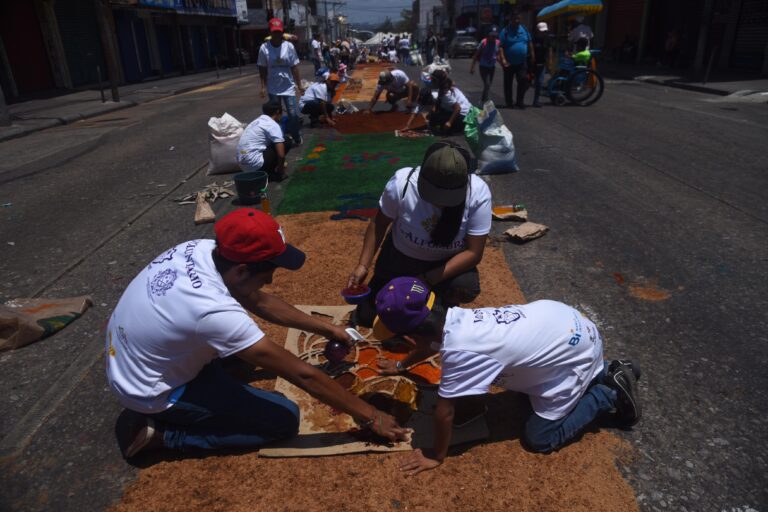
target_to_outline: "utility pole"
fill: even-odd
[[[110,84],[112,99],[113,102],[119,102],[118,77],[119,69],[117,53],[111,19],[111,7],[103,0],[95,0],[97,12],[97,19],[102,45],[104,49],[104,57],[106,64],[108,77]]]

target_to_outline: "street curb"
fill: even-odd
[[[726,96],[730,94],[729,92],[709,87],[690,84],[673,80],[662,80],[651,77],[636,76],[631,78],[633,80],[658,85],[681,89],[697,92],[722,96]]]
[[[23,137],[33,133],[54,127],[68,124],[124,109],[159,100],[160,99],[175,96],[214,85],[233,81],[256,74],[256,72],[247,72],[232,78],[220,79],[190,86],[179,89],[159,97],[137,102],[125,100],[103,109],[86,114],[74,114],[59,118],[44,121],[39,125],[26,128],[14,133],[6,134],[0,134],[0,143],[5,141]]]

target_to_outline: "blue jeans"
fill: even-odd
[[[524,442],[527,447],[535,452],[548,453],[562,447],[571,441],[589,425],[599,414],[612,410],[617,397],[616,391],[604,384],[605,373],[608,363],[605,363],[603,369],[598,376],[594,378],[589,387],[572,411],[563,418],[556,420],[548,420],[533,413],[526,423],[524,435]]]
[[[299,121],[299,116],[298,101],[295,95],[277,95],[269,94],[269,99],[274,100],[281,101],[284,106],[284,111],[288,118],[286,129],[287,133],[294,139],[294,142],[298,144],[300,140]]]
[[[219,361],[215,360],[204,368],[194,379],[170,395],[175,404],[165,411],[148,416],[160,422],[160,427],[165,430],[163,440],[165,447],[175,449],[195,448],[212,449],[228,447],[257,447],[271,441],[291,437],[297,434],[299,426],[299,410],[297,405],[280,394],[264,391],[239,382],[224,371]]]

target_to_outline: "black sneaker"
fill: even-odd
[[[630,367],[635,378],[636,382],[639,382],[641,377],[641,370],[639,364],[631,360],[625,359],[620,360],[614,360],[609,363],[606,374],[611,374],[620,365],[624,365]]]
[[[629,427],[634,425],[640,420],[642,413],[637,386],[637,382],[632,367],[617,361],[618,364],[614,366],[613,371],[609,371],[606,376],[606,384],[617,392],[617,399],[615,404],[616,410],[616,417],[623,426]]]

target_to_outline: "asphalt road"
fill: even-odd
[[[607,357],[629,357],[643,365],[644,419],[634,430],[621,434],[637,448],[638,459],[625,470],[643,510],[768,510],[766,434],[766,302],[768,246],[767,178],[768,107],[640,83],[608,80],[605,96],[594,106],[501,111],[515,138],[521,172],[488,178],[496,203],[525,202],[532,220],[551,227],[547,236],[522,246],[506,245],[508,261],[528,300],[551,298],[577,305],[598,322],[605,336]],[[137,470],[121,460],[111,430],[120,409],[105,387],[101,358],[101,328],[125,286],[147,261],[176,242],[211,234],[210,226],[193,226],[194,206],[178,206],[170,199],[197,190],[213,179],[205,176],[208,117],[227,112],[244,121],[257,116],[260,103],[252,77],[40,133],[39,139],[22,139],[0,144],[0,153],[22,164],[34,140],[47,157],[25,167],[24,177],[1,183],[0,203],[14,203],[0,212],[0,300],[36,294],[46,296],[92,294],[96,306],[58,335],[19,351],[0,353],[0,456],[0,509],[49,510],[101,510],[116,500]],[[452,76],[474,103],[479,102],[480,79],[467,73],[469,60],[456,60]],[[501,73],[497,74],[493,98],[501,106]],[[506,226],[496,224],[493,231],[498,236]]]

